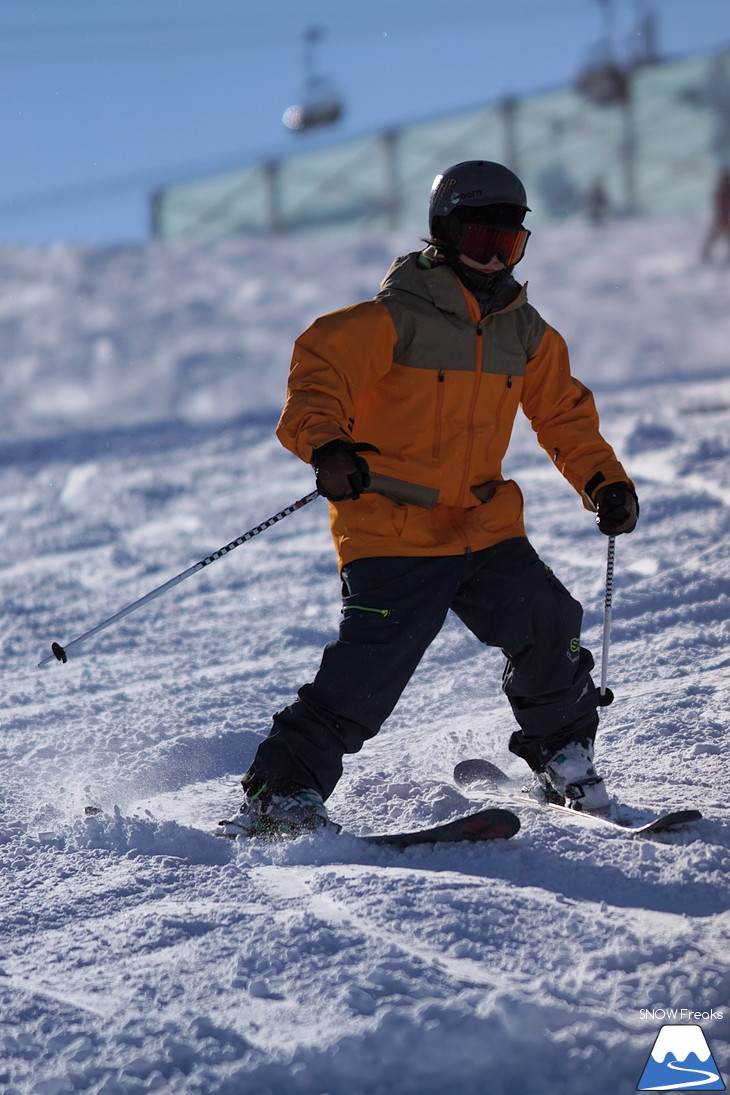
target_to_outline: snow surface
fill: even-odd
[[[643,509],[638,531],[618,540],[610,682],[618,699],[604,714],[598,756],[610,790],[646,808],[700,806],[706,819],[676,834],[639,840],[525,808],[520,834],[509,842],[393,851],[368,847],[352,837],[318,837],[275,848],[230,845],[209,833],[239,803],[238,783],[275,711],[311,676],[339,620],[339,589],[325,503],[315,502],[99,636],[75,661],[35,668],[53,640],[67,642],[312,489],[312,472],[280,448],[273,435],[294,337],[316,314],[372,296],[393,255],[419,246],[415,239],[377,239],[344,248],[307,240],[108,248],[2,248],[0,451],[4,679],[0,832],[0,1089],[4,1095],[187,1093],[198,1095],[606,1095],[634,1090],[662,1022],[701,1022],[720,1070],[730,1073],[728,717],[730,686],[730,266],[697,264],[700,225],[654,222],[543,231],[532,240],[523,268],[535,303],[569,340],[575,372],[595,389],[607,435],[637,481]],[[512,718],[499,688],[501,660],[450,619],[379,738],[349,760],[330,812],[354,834],[435,824],[482,803],[452,785],[454,763],[484,755],[519,777],[521,764],[506,751]],[[525,489],[529,535],[542,555],[586,606],[586,642],[600,651],[606,541],[524,424],[515,433],[507,470]],[[98,817],[82,817],[88,802],[104,807]]]

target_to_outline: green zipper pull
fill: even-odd
[[[384,617],[388,617],[391,611],[390,609],[370,607],[357,605],[347,605],[343,610],[343,612],[348,609],[352,609],[379,614]]]

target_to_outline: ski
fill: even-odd
[[[580,821],[591,824],[606,825],[613,829],[638,835],[669,831],[694,822],[702,818],[701,812],[695,809],[685,809],[670,811],[653,817],[644,822],[640,813],[632,808],[620,806],[618,818],[587,811],[578,811],[569,807],[556,804],[547,803],[548,808],[567,814]]]
[[[527,805],[541,809],[546,808],[570,816],[571,820],[590,825],[606,826],[614,830],[637,835],[645,835],[672,830],[702,819],[701,811],[694,809],[684,809],[669,811],[657,815],[622,804],[612,808],[615,814],[582,811],[558,804],[538,801],[523,795],[522,800]],[[487,785],[494,791],[514,789],[515,795],[519,793],[510,777],[490,761],[477,758],[457,763],[453,775],[455,783],[462,788],[477,784]]]
[[[360,836],[342,830],[336,835],[353,837],[368,844],[403,849],[411,846],[442,843],[475,842],[512,838],[520,828],[520,820],[512,811],[502,808],[487,808],[436,826],[410,831]],[[295,838],[293,834],[272,834],[267,836],[260,833],[254,833],[249,836],[242,830],[238,833],[229,831],[217,831],[214,835],[235,840],[252,839],[256,840],[281,841]],[[313,835],[305,831],[296,835]],[[230,825],[230,821],[220,823]]]
[[[516,834],[520,827],[519,818],[509,810],[498,808],[488,808],[437,826],[416,831],[360,837],[370,844],[400,848],[405,848],[414,845],[459,842],[476,842],[497,839],[508,839]]]
[[[357,836],[344,830],[332,835],[348,836],[372,845],[399,848],[428,844],[484,841],[511,838],[520,830],[520,820],[511,810],[497,807],[480,810],[434,827],[418,829],[413,831]],[[236,827],[231,821],[220,821],[219,829],[211,831],[211,835],[232,840],[259,840],[276,843],[313,833],[304,831],[297,834],[255,833],[248,834],[242,829],[237,832],[226,831],[223,826]],[[96,817],[105,813],[100,806],[91,804],[84,807],[84,817]]]

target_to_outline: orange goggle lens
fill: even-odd
[[[459,252],[472,260],[485,265],[496,257],[507,266],[515,265],[523,256],[530,233],[527,229],[512,230],[478,224],[464,224],[458,246]]]

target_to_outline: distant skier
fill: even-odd
[[[704,262],[709,262],[716,243],[723,236],[728,243],[728,256],[730,260],[730,170],[726,169],[719,173],[716,181],[713,200],[713,220],[703,245],[701,257]]]
[[[343,758],[379,732],[451,609],[484,644],[502,649],[507,659],[502,684],[518,723],[508,747],[529,765],[547,796],[595,810],[608,806],[608,794],[592,763],[597,724],[597,692],[590,676],[594,658],[580,643],[582,610],[525,538],[521,489],[500,470],[520,405],[550,458],[597,516],[598,527],[609,536],[632,531],[639,509],[633,484],[601,434],[592,394],[571,375],[566,343],[527,301],[525,290],[511,277],[531,234],[522,225],[528,209],[524,187],[512,170],[491,161],[467,161],[448,168],[434,181],[430,202],[430,238],[424,250],[395,259],[375,299],[320,317],[295,343],[286,404],[276,433],[284,446],[315,468],[318,489],[330,502],[332,532],[341,567],[343,610],[338,639],[326,645],[316,678],[300,689],[297,701],[278,713],[243,782],[246,797],[230,831],[291,833],[333,827],[324,804],[341,776]]]
[[[591,186],[587,196],[587,204],[588,216],[591,223],[599,227],[604,225],[610,213],[610,204],[608,196],[602,181],[600,178],[596,178]]]

